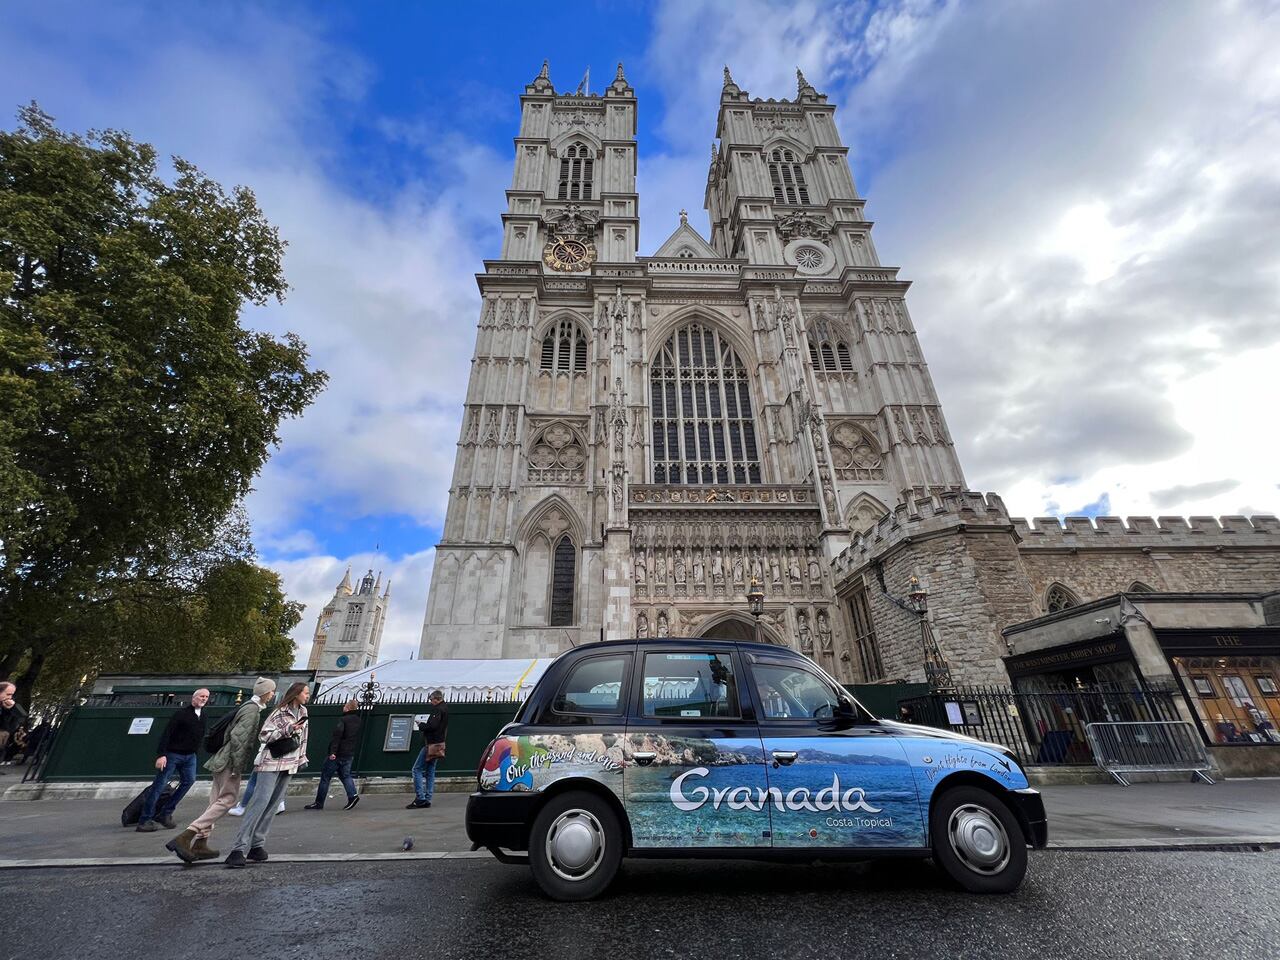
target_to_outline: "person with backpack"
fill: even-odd
[[[208,848],[208,839],[215,825],[236,801],[239,794],[241,774],[252,762],[255,753],[261,712],[275,697],[276,682],[260,676],[254,684],[252,698],[233,713],[219,721],[205,738],[204,748],[213,755],[203,765],[213,774],[209,805],[182,834],[166,843],[165,847],[187,863],[220,857],[220,852]]]
[[[197,750],[205,736],[206,719],[202,711],[210,696],[209,689],[199,688],[192,694],[188,705],[180,709],[171,716],[160,737],[155,764],[157,774],[145,799],[136,832],[155,832],[162,826],[166,829],[176,829],[173,817],[176,808],[195,781],[197,766]],[[179,780],[179,785],[163,804],[159,804],[170,780],[176,776]]]
[[[306,764],[308,717],[306,705],[310,698],[310,685],[297,681],[290,686],[280,704],[263,725],[257,736],[261,746],[253,767],[258,778],[257,788],[243,818],[243,824],[225,864],[230,868],[243,868],[247,861],[264,862],[268,857],[265,845],[278,803],[283,797],[292,776]]]

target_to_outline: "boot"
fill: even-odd
[[[139,823],[134,830],[137,832],[155,832],[160,829],[160,825],[154,820],[147,820]]]
[[[197,860],[217,859],[220,855],[220,851],[209,848],[208,843],[208,838],[201,837],[195,840],[191,845],[191,850]]]
[[[174,853],[185,863],[193,863],[197,858],[192,845],[198,840],[195,829],[189,828],[165,844],[166,849]]]

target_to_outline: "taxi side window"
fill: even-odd
[[[709,717],[735,718],[740,716],[739,697],[731,654],[725,653],[650,653],[645,655],[644,667],[642,712],[646,717],[692,719]]]
[[[623,683],[630,655],[617,655],[590,658],[582,661],[572,668],[552,703],[552,711],[557,714],[615,716],[622,713]]]
[[[765,719],[829,719],[834,716],[838,705],[838,693],[825,681],[801,666],[761,662],[756,662],[751,666]]]

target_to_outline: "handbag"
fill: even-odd
[[[427,749],[426,758],[429,760],[444,759],[446,755],[446,746],[444,742],[432,743],[427,745]]]
[[[273,758],[278,759],[298,750],[300,746],[300,739],[296,736],[290,735],[267,743],[267,750]],[[306,722],[305,716],[299,722]]]

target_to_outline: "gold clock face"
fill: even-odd
[[[550,269],[563,272],[579,271],[587,268],[594,260],[596,254],[592,244],[576,239],[560,238],[547,245],[544,254],[544,262]]]

